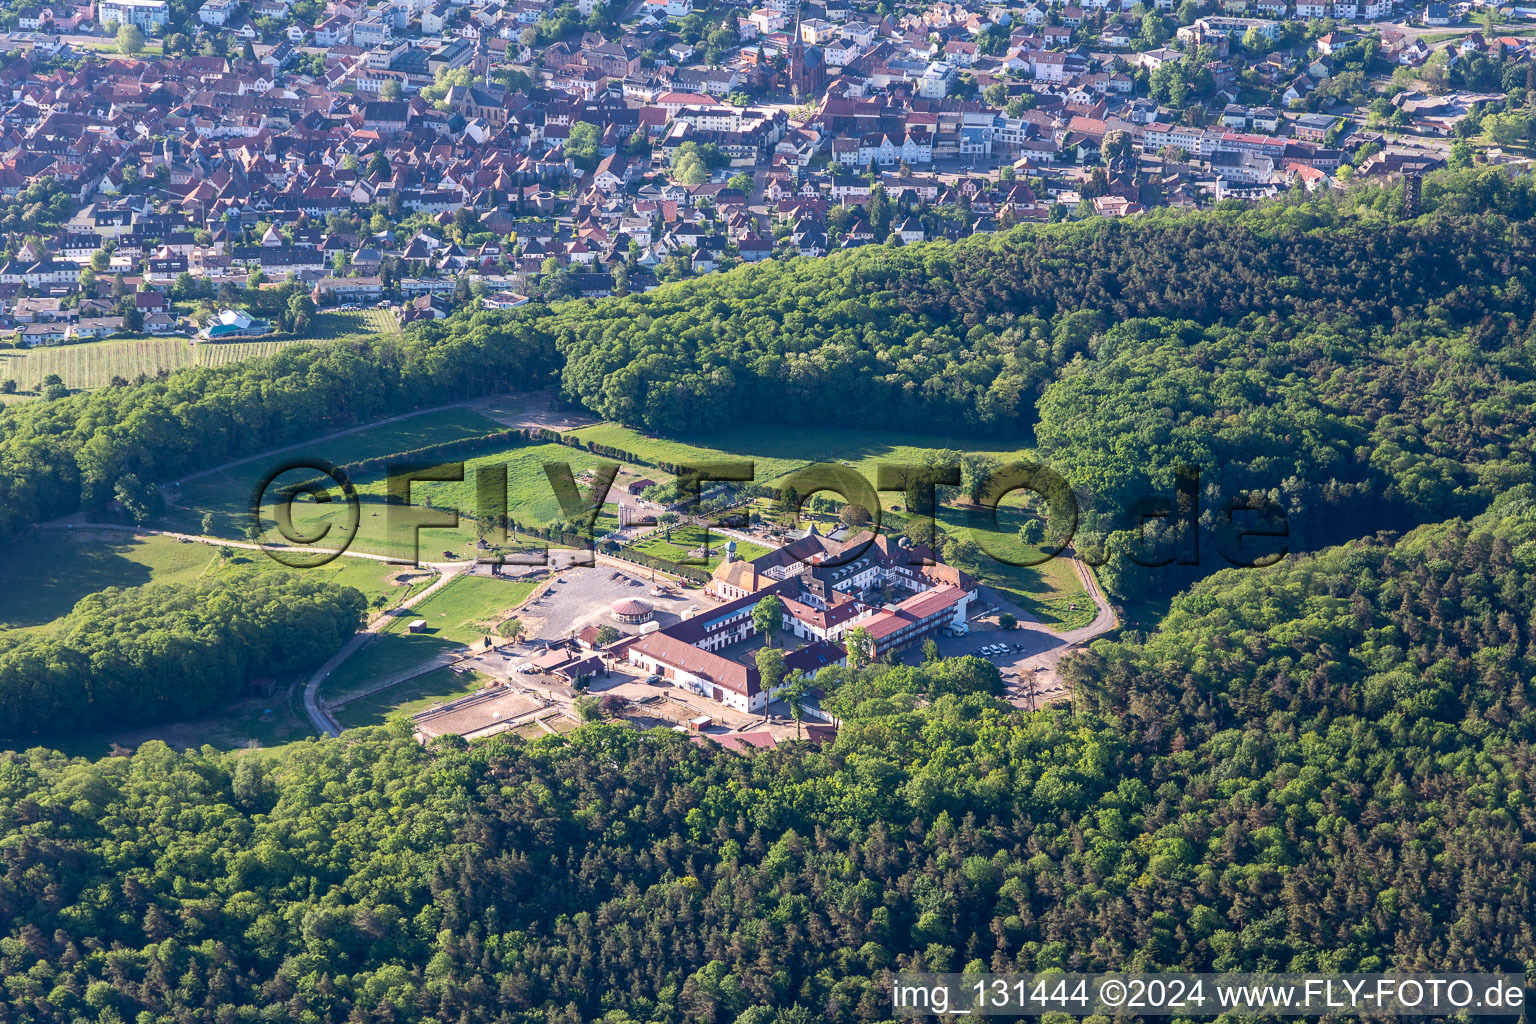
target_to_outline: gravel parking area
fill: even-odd
[[[654,685],[645,683],[641,674],[622,669],[592,682],[588,691],[598,697],[615,696],[630,702],[628,707],[616,716],[642,728],[685,726],[690,719],[702,715],[710,717],[715,723],[701,731],[706,735],[725,735],[737,732],[767,732],[780,741],[796,738],[797,728],[782,700],[770,705],[770,716],[743,713],[692,693],[666,684]],[[805,724],[817,724],[807,717]]]
[[[936,641],[943,657],[979,656],[997,666],[1007,689],[1009,701],[1021,707],[1034,707],[1065,695],[1065,690],[1056,679],[1053,667],[1066,645],[1064,641],[1042,628],[1021,628],[1013,630],[987,629],[974,630],[963,637],[937,637]],[[901,660],[908,664],[919,664],[922,659],[921,645],[905,651]],[[1009,648],[1005,652],[982,655],[983,649],[1004,644]]]
[[[652,596],[650,579],[604,565],[592,567],[575,567],[561,571],[557,580],[537,599],[524,606],[519,616],[528,636],[546,639],[561,639],[589,625],[611,624],[623,632],[636,632],[638,628],[615,622],[609,612],[611,605],[620,598],[636,598],[649,602],[656,610],[656,619],[663,627],[676,623],[690,610],[702,608],[710,600],[699,591],[689,591],[678,597],[675,585],[671,589],[674,596]]]

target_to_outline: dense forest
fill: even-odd
[[[191,584],[153,584],[132,588],[111,588],[86,596],[48,634],[0,633],[0,735],[13,740],[33,734],[197,715],[224,706],[242,694],[253,679],[324,663],[361,625],[367,601],[360,592],[297,575],[249,572],[217,576]]]
[[[1075,705],[1025,715],[994,699],[995,668],[975,659],[825,672],[820,679],[847,722],[832,745],[794,744],[746,758],[672,734],[593,724],[565,738],[417,745],[400,724],[304,746],[283,761],[148,745],[131,757],[72,763],[46,751],[0,755],[0,971],[6,1021],[630,1021],[800,1024],[888,1019],[884,972],[900,968],[1529,969],[1536,967],[1535,759],[1536,490],[1522,485],[1477,518],[1423,526],[1395,542],[1366,539],[1260,571],[1225,570],[1178,598],[1161,628],[1139,640],[1101,641],[1073,667]]]

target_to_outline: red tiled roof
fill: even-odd
[[[964,596],[964,591],[950,583],[917,594],[905,600],[894,608],[880,613],[863,623],[864,627],[876,641],[894,633],[905,626],[926,620],[952,606]]]

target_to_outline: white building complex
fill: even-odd
[[[706,592],[724,602],[691,618],[640,637],[626,648],[630,663],[666,681],[744,712],[760,712],[778,693],[764,689],[749,650],[732,657],[731,650],[757,636],[752,613],[761,600],[772,593],[784,606],[782,629],[809,643],[784,655],[786,675],[799,671],[809,676],[824,667],[845,662],[847,633],[857,625],[871,634],[874,658],[899,652],[947,628],[963,629],[976,584],[966,573],[938,561],[931,550],[882,537],[845,544],[820,535],[813,527],[806,535],[749,563],[736,557],[732,541],[726,559],[715,571]],[[892,591],[904,598],[888,601]]]
[[[104,26],[111,24],[123,25],[130,24],[139,28],[147,34],[154,34],[169,22],[168,0],[101,0],[97,6],[97,22]]]

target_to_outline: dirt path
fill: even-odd
[[[1064,632],[1054,632],[996,591],[988,587],[990,600],[1000,609],[1012,612],[1019,621],[1018,629],[1035,633],[1037,641],[1043,642],[1043,649],[1012,666],[1010,681],[1022,691],[1033,689],[1033,694],[1015,698],[1014,702],[1020,706],[1033,706],[1067,696],[1066,686],[1059,673],[1059,664],[1063,657],[1119,626],[1119,621],[1090,568],[1074,556],[1071,560],[1084,590],[1095,604],[1095,617],[1088,625]]]
[[[332,736],[340,736],[340,728],[318,700],[318,687],[323,680],[401,611],[413,607],[477,564],[473,561],[420,563],[421,567],[435,571],[440,575],[432,584],[372,620],[311,676],[304,687],[304,706],[306,714],[318,732]],[[73,532],[88,531],[162,536],[217,547],[228,547],[246,550],[265,550],[262,545],[170,531],[97,524],[55,523],[39,525],[43,529],[63,529]],[[348,550],[341,552],[341,556],[360,558],[387,563],[393,561],[386,556]],[[283,546],[273,550],[315,553],[315,549]],[[401,680],[394,680],[387,685],[393,685]]]
[[[431,585],[371,620],[306,681],[303,697],[305,712],[316,729],[324,735],[336,737],[341,734],[340,725],[331,714],[328,705],[320,701],[318,694],[320,686],[327,677],[353,654],[372,639],[401,611],[410,609],[444,588],[474,563],[455,563],[440,567],[440,575]],[[392,679],[374,689],[381,689],[394,685],[405,679]],[[355,700],[375,690],[348,695],[348,700]]]
[[[68,521],[55,521],[36,525],[36,529],[64,530],[75,532],[100,532],[146,536],[159,536],[217,547],[229,547],[234,549],[288,552],[311,555],[331,552],[335,550],[293,545],[262,545],[256,543],[159,529],[112,524],[83,523]],[[412,564],[395,557],[347,549],[338,553],[340,557],[351,557],[406,566]],[[473,560],[465,561],[433,562],[422,561],[417,564],[421,567],[441,571],[474,565]]]
[[[220,466],[190,474],[174,482],[179,485],[275,456],[304,449],[309,449],[316,445],[364,431],[392,424],[423,415],[472,406],[472,401],[462,401],[413,411],[384,419],[372,421],[298,443],[269,450],[226,463]]]

